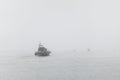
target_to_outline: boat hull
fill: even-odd
[[[38,51],[36,53],[35,51],[35,56],[49,56],[51,52],[49,51],[44,52]]]

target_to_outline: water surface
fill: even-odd
[[[120,58],[118,57],[98,57],[86,56],[82,56],[78,53],[69,53],[66,52],[62,53],[52,53],[52,55],[48,57],[37,57],[32,54],[12,55],[4,55],[0,56],[0,80],[120,80]]]

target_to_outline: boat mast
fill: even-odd
[[[39,45],[39,47],[42,47],[43,46],[40,42]]]

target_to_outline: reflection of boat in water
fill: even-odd
[[[51,52],[46,49],[43,45],[39,44],[39,47],[37,52],[35,52],[35,56],[49,56],[49,55]]]

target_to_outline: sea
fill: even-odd
[[[34,53],[30,52],[31,53],[13,53],[0,53],[5,55],[0,55],[0,80],[120,80],[120,58],[119,56],[115,57],[101,57],[97,56],[97,57],[90,53],[90,54],[87,53],[84,55],[78,52],[66,52],[62,51],[64,52],[52,52],[50,56],[42,57],[34,56]]]

